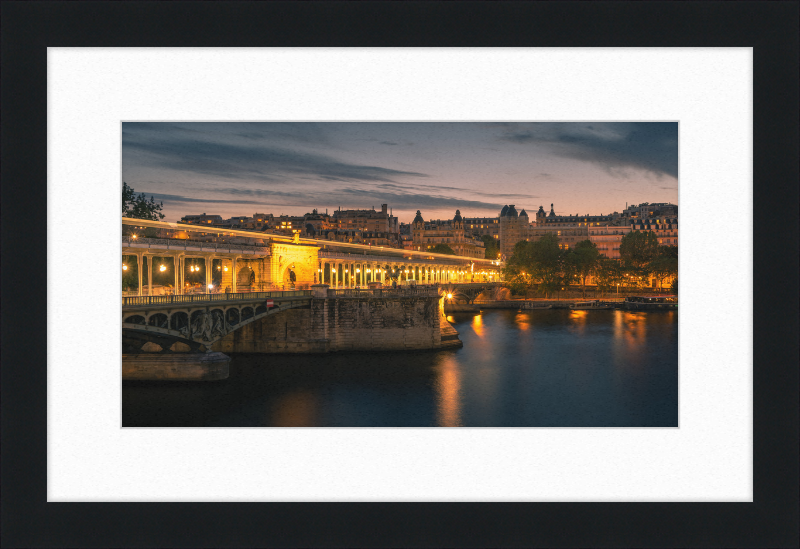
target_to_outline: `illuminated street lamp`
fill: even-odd
[[[163,272],[166,270],[166,266],[162,264],[159,269],[162,273]]]
[[[122,270],[126,270],[128,269],[127,265],[123,264],[122,266]]]

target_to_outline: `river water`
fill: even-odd
[[[480,314],[460,313],[449,316],[464,344],[462,349],[433,352],[386,353],[337,353],[325,355],[233,355],[229,379],[218,382],[124,382],[122,390],[122,426],[282,426],[395,427],[404,426],[533,427],[678,426],[678,312],[574,311],[557,309],[540,311],[493,310]]]

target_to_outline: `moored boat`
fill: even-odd
[[[609,309],[613,307],[613,303],[604,302],[597,300],[588,300],[590,301],[577,302],[570,305],[569,308],[575,310],[590,310],[605,309]]]
[[[547,310],[553,308],[552,304],[542,303],[538,303],[530,301],[525,301],[520,304],[520,310]]]
[[[678,297],[675,295],[661,295],[657,296],[634,296],[626,297],[623,303],[623,307],[628,310],[676,310],[678,306]]]

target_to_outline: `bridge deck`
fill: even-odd
[[[254,302],[272,299],[279,302],[311,299],[313,295],[313,290],[294,290],[290,291],[276,291],[233,293],[139,296],[122,297],[123,310],[140,307],[187,305],[213,303],[225,304],[230,303]],[[453,283],[439,285],[420,285],[392,288],[363,289],[353,288],[327,288],[326,298],[357,297],[369,297],[382,298],[426,295],[431,296],[438,296],[440,290],[451,288],[476,290],[496,286],[501,283]]]
[[[266,299],[287,300],[306,299],[311,298],[312,290],[295,290],[293,291],[278,291],[238,293],[200,294],[145,296],[122,297],[122,307],[150,305],[167,305],[234,302],[253,301],[260,301]]]

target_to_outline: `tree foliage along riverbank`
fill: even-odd
[[[601,255],[594,243],[587,239],[579,242],[572,248],[561,248],[555,235],[547,235],[534,242],[522,241],[516,244],[512,255],[502,273],[514,293],[523,294],[534,288],[543,293],[548,297],[555,291],[577,283],[581,284],[584,296],[587,278],[593,277],[599,291],[612,292],[619,286],[637,289],[646,286],[651,277],[655,278],[662,290],[664,280],[676,277],[678,268],[678,246],[660,246],[655,233],[634,231],[625,235],[620,242],[620,260],[608,259]],[[673,283],[674,291],[677,292],[677,283]]]
[[[151,195],[149,202],[143,192],[137,196],[132,188],[123,181],[122,196],[122,216],[125,217],[158,221],[165,217],[161,211],[163,207],[163,202],[157,204]]]

